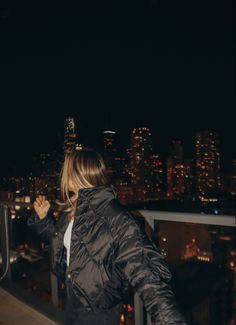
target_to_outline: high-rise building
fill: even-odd
[[[125,177],[124,168],[125,158],[117,155],[114,159],[115,173],[115,184],[118,185],[123,184],[127,182]]]
[[[184,159],[185,173],[184,172],[185,186],[185,194],[189,196],[194,196],[194,198],[196,193],[195,189],[194,184],[195,186],[194,169],[194,159]]]
[[[153,183],[152,182],[153,188],[152,187],[153,198],[156,199],[163,199],[165,195],[165,176],[163,166],[164,168],[163,163],[158,154],[154,154],[156,155],[152,155],[151,160],[152,167]]]
[[[65,119],[64,128],[64,151],[65,153],[68,152],[75,150],[79,150],[82,148],[81,144],[78,144],[77,139],[77,134],[76,129],[75,120],[73,117],[69,117]]]
[[[118,198],[121,204],[125,204],[124,205],[133,203],[134,201],[134,197],[133,188],[131,182],[131,149],[127,147],[124,157],[116,157],[116,167],[119,174],[117,173],[116,185]]]
[[[149,128],[142,127],[140,128],[135,128],[132,133],[131,138],[131,150],[130,155],[131,161],[130,159],[131,165],[131,181],[133,189],[134,195],[135,200],[139,201],[143,201],[147,200],[150,196],[152,188],[152,165],[151,161],[152,151],[151,134]]]
[[[126,148],[126,154],[124,158],[124,164],[123,173],[128,184],[131,184],[131,177],[132,173],[131,166],[131,148]]]
[[[182,185],[183,165],[183,148],[182,144],[180,140],[173,140],[169,149],[169,157],[166,162],[167,180],[167,191],[166,195],[168,199],[174,199],[180,195],[183,191]]]
[[[232,172],[224,173],[221,174],[221,178],[222,188],[226,193],[227,191],[229,195],[236,196],[236,159],[234,159],[232,163]]]
[[[117,178],[116,171],[116,158],[117,154],[116,141],[116,132],[113,130],[105,130],[103,133],[104,138],[103,139],[103,156],[108,172],[109,175],[112,181],[115,182],[116,176]]]
[[[220,163],[219,140],[219,136],[216,132],[206,131],[196,132],[196,177],[197,189],[198,197],[202,200],[206,199],[210,196],[212,196],[213,191],[219,189],[221,185],[220,174]]]
[[[191,195],[193,191],[193,165],[192,161],[188,159],[184,159],[183,154],[183,147],[181,141],[172,141],[172,145],[170,149],[169,157],[167,160],[167,199],[176,199],[185,195]]]

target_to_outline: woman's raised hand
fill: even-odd
[[[47,214],[50,207],[50,203],[49,202],[44,195],[39,195],[36,199],[33,205],[36,212],[40,219],[41,219],[45,218]]]

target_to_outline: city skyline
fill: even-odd
[[[57,130],[57,134],[52,135],[52,139],[48,138],[48,142],[43,142],[37,148],[33,142],[32,150],[22,156],[18,157],[18,164],[15,164],[15,170],[22,170],[21,166],[22,162],[26,170],[28,165],[26,159],[30,161],[37,152],[48,153],[55,151],[59,151],[63,149],[64,137],[64,124],[67,118],[71,117],[75,118],[75,124],[76,131],[78,134],[78,140],[82,145],[96,148],[97,150],[102,151],[103,149],[103,133],[107,130],[113,130],[116,132],[115,137],[118,153],[118,155],[126,155],[126,149],[130,146],[132,133],[135,128],[128,128],[119,132],[115,127],[109,127],[102,129],[98,129],[96,134],[94,128],[91,133],[87,127],[87,132],[83,131],[84,127],[77,122],[80,120],[71,115],[62,120],[57,129],[55,123],[53,127]],[[154,135],[158,134],[157,130],[151,128],[146,124],[138,127],[148,127],[151,132],[151,137],[153,148],[153,152],[160,155],[161,159],[166,160],[168,159],[173,141],[180,141],[183,148],[183,152],[184,158],[191,159],[195,159],[196,151],[195,144],[197,132],[202,132],[198,129],[189,132],[191,136],[185,133],[185,138],[176,136],[172,137],[166,133],[166,138],[156,136]],[[221,171],[228,172],[232,172],[232,162],[236,156],[234,144],[234,138],[232,138],[232,147],[222,142],[222,139],[226,139],[221,134],[213,129],[208,129],[206,128],[201,131],[204,131],[216,132],[219,136],[219,146],[221,155],[220,162]],[[4,170],[4,159],[0,163],[2,166],[2,176],[5,176],[4,172],[9,175],[10,171],[14,170],[14,166],[8,159],[7,166]],[[45,127],[43,127],[44,132],[47,132]],[[24,151],[24,148],[17,148],[19,149]],[[43,139],[46,134],[42,134]],[[29,143],[29,149],[32,144]],[[226,152],[228,156],[224,156]],[[110,123],[111,126],[115,124]],[[35,138],[37,139],[37,134]]]
[[[154,200],[184,200],[194,202],[216,202],[227,197],[230,201],[235,195],[235,168],[236,159],[232,160],[231,172],[225,173],[222,169],[220,163],[220,138],[218,133],[210,131],[198,131],[195,135],[195,156],[190,158],[184,154],[184,148],[180,140],[172,140],[167,157],[163,158],[161,154],[155,151],[153,144],[151,131],[148,127],[133,128],[130,138],[130,142],[122,154],[116,138],[117,132],[108,128],[103,131],[103,140],[100,149],[104,159],[111,182],[116,186],[119,199],[124,204],[142,203]],[[86,146],[80,139],[80,130],[73,116],[68,116],[64,121],[64,137],[59,150],[48,153],[37,152],[34,156],[28,173],[20,175],[15,172],[7,177],[1,179],[2,195],[9,195],[6,193],[21,195],[24,201],[24,195],[31,198],[40,193],[44,193],[54,199],[59,195],[59,176],[65,153],[75,150],[80,150]],[[28,170],[25,165],[24,171]]]

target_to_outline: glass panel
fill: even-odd
[[[168,262],[173,275],[172,282],[173,289],[176,295],[177,301],[189,324],[228,324],[235,319],[236,295],[236,261],[235,228],[231,227],[217,226],[187,223],[159,221],[156,233],[157,243],[161,247],[163,255],[167,257]]]
[[[21,288],[39,297],[44,301],[51,303],[52,300],[51,295],[51,287],[49,261],[49,246],[47,241],[43,240],[32,231],[26,224],[28,218],[33,211],[30,207],[23,207],[18,203],[13,203],[15,204],[8,208],[10,251],[11,279],[12,282]]]

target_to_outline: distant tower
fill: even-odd
[[[131,138],[130,158],[131,166],[131,185],[132,183],[135,199],[138,201],[143,201],[147,200],[150,196],[152,189],[152,163],[151,159],[152,153],[151,134],[149,129],[145,127],[140,128],[135,128],[132,133]]]
[[[116,177],[116,162],[117,150],[115,140],[116,142],[116,132],[112,130],[105,130],[103,133],[103,155],[104,159],[108,172],[109,175],[112,181],[114,181]]]
[[[74,150],[78,150],[82,148],[82,146],[81,145],[77,143],[77,138],[75,121],[73,117],[69,117],[65,119],[64,128],[64,152],[66,153]]]
[[[167,166],[167,198],[172,199],[173,199],[179,194],[180,190],[180,183],[182,178],[181,175],[183,172],[183,147],[181,141],[177,140],[173,140],[170,148],[169,157],[166,162]]]
[[[152,190],[154,199],[162,199],[164,198],[165,190],[165,181],[164,176],[163,163],[160,158],[159,155],[155,154],[157,155],[152,155],[151,160],[152,166],[153,184],[153,188]]]
[[[215,190],[220,188],[221,184],[220,177],[220,163],[219,140],[219,136],[217,133],[208,131],[196,132],[196,172],[197,190],[199,198],[203,199],[207,197],[207,192],[211,190]]]
[[[180,197],[180,196],[193,194],[193,165],[191,160],[184,159],[183,154],[183,147],[181,141],[173,141],[170,151],[169,157],[167,160],[167,198],[171,199],[175,199]]]

